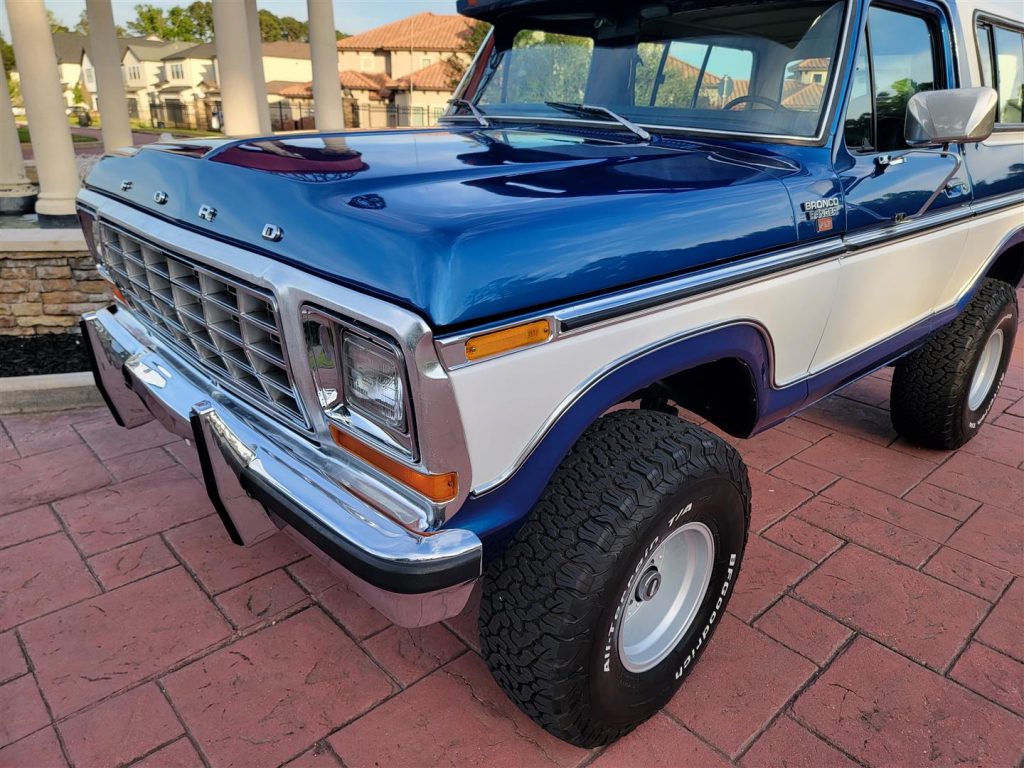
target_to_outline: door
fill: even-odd
[[[847,221],[847,237],[860,247],[843,258],[837,300],[810,370],[822,371],[928,319],[962,251],[967,229],[963,227],[937,228],[901,240],[900,228],[971,203],[969,178],[963,166],[951,179],[961,148],[952,146],[949,154],[937,149],[911,149],[904,140],[905,111],[910,97],[919,91],[954,87],[947,22],[937,8],[923,3],[919,6],[871,6],[859,42],[848,96],[843,135],[836,152],[835,168],[843,189]]]

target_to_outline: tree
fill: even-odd
[[[273,42],[282,40],[283,36],[281,23],[277,16],[271,12],[264,9],[260,9],[258,14],[261,39],[266,42]]]
[[[132,34],[145,37],[150,36],[164,37],[168,31],[168,24],[163,10],[151,4],[137,4],[134,9],[136,14],[135,18],[127,23],[127,28]]]
[[[48,9],[47,12],[47,17],[52,33],[66,33],[71,31],[68,27],[61,22],[59,20],[52,11]]]
[[[468,67],[465,61],[474,58],[490,31],[491,25],[485,22],[475,22],[464,39],[464,45],[459,54],[451,55],[445,60],[447,65],[451,88],[456,88],[461,81]]]
[[[289,16],[280,17],[280,26],[282,35],[282,39],[294,42],[308,42],[309,38],[309,29],[308,22],[303,22]]]
[[[79,34],[88,35],[89,29],[87,10],[83,9],[80,14],[79,18],[73,30],[75,32]]]
[[[3,66],[9,78],[10,73],[16,69],[16,64],[13,46],[6,41],[1,33],[0,36],[0,56],[2,56]]]
[[[193,21],[196,38],[203,42],[209,42],[213,40],[214,36],[212,3],[208,1],[197,0],[189,5],[187,10]]]
[[[188,9],[178,6],[174,6],[167,11],[167,21],[164,39],[176,41],[198,41],[198,37],[195,21]]]
[[[72,93],[73,100],[73,104],[84,104],[85,102],[82,86],[80,81],[75,83]]]

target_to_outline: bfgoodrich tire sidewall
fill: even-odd
[[[1003,307],[997,317],[987,329],[975,351],[968,375],[965,380],[961,397],[962,428],[966,435],[972,435],[978,431],[985,421],[993,405],[1007,370],[1012,355],[1017,327],[1018,313],[1015,303],[1011,302]],[[998,330],[1003,330],[1004,341],[1000,359],[998,372],[985,398],[977,409],[973,410],[968,406],[970,387],[985,346],[991,337]]]
[[[668,702],[703,652],[723,616],[741,564],[746,535],[746,508],[741,490],[729,478],[715,477],[691,482],[666,498],[638,538],[637,543],[618,565],[615,578],[602,595],[607,604],[600,621],[590,662],[591,699],[592,713],[605,723],[628,725],[645,718]],[[673,651],[655,667],[640,673],[631,672],[623,666],[619,656],[619,639],[622,596],[629,588],[634,573],[658,543],[683,525],[702,522],[711,532],[715,547],[714,564],[709,585],[698,612]]]

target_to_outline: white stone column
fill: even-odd
[[[11,0],[6,4],[20,77],[20,83],[29,121],[33,149],[40,185],[36,211],[44,227],[77,226],[75,199],[80,186],[70,128],[65,111],[66,106],[62,94],[56,56],[43,0]]]
[[[90,59],[94,66],[99,102],[103,143],[106,151],[110,152],[119,148],[133,145],[133,141],[129,118],[118,45],[111,7],[111,0],[85,0],[89,27],[90,49]]]
[[[245,14],[249,39],[249,51],[251,59],[252,84],[255,94],[259,124],[259,132],[263,134],[271,134],[271,124],[262,54],[262,41],[256,0],[244,0]]]
[[[31,212],[36,200],[36,188],[29,181],[25,173],[25,167],[7,85],[7,79],[2,59],[0,59],[0,214],[22,214]]]
[[[223,109],[224,133],[229,136],[243,136],[261,133],[259,109],[255,96],[253,78],[245,0],[213,0],[213,14],[216,48]]]
[[[316,128],[322,131],[344,130],[344,117],[339,76],[338,53],[332,0],[307,0],[312,71],[312,84],[314,97]]]

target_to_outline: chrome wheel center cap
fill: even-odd
[[[656,567],[652,567],[642,574],[637,584],[636,591],[636,599],[640,602],[653,599],[661,585],[662,579],[661,575]]]
[[[638,673],[654,668],[672,652],[694,620],[708,590],[714,565],[715,543],[710,529],[702,522],[691,522],[677,528],[649,554],[642,570],[638,569],[626,590],[617,645],[620,661],[627,671]]]

